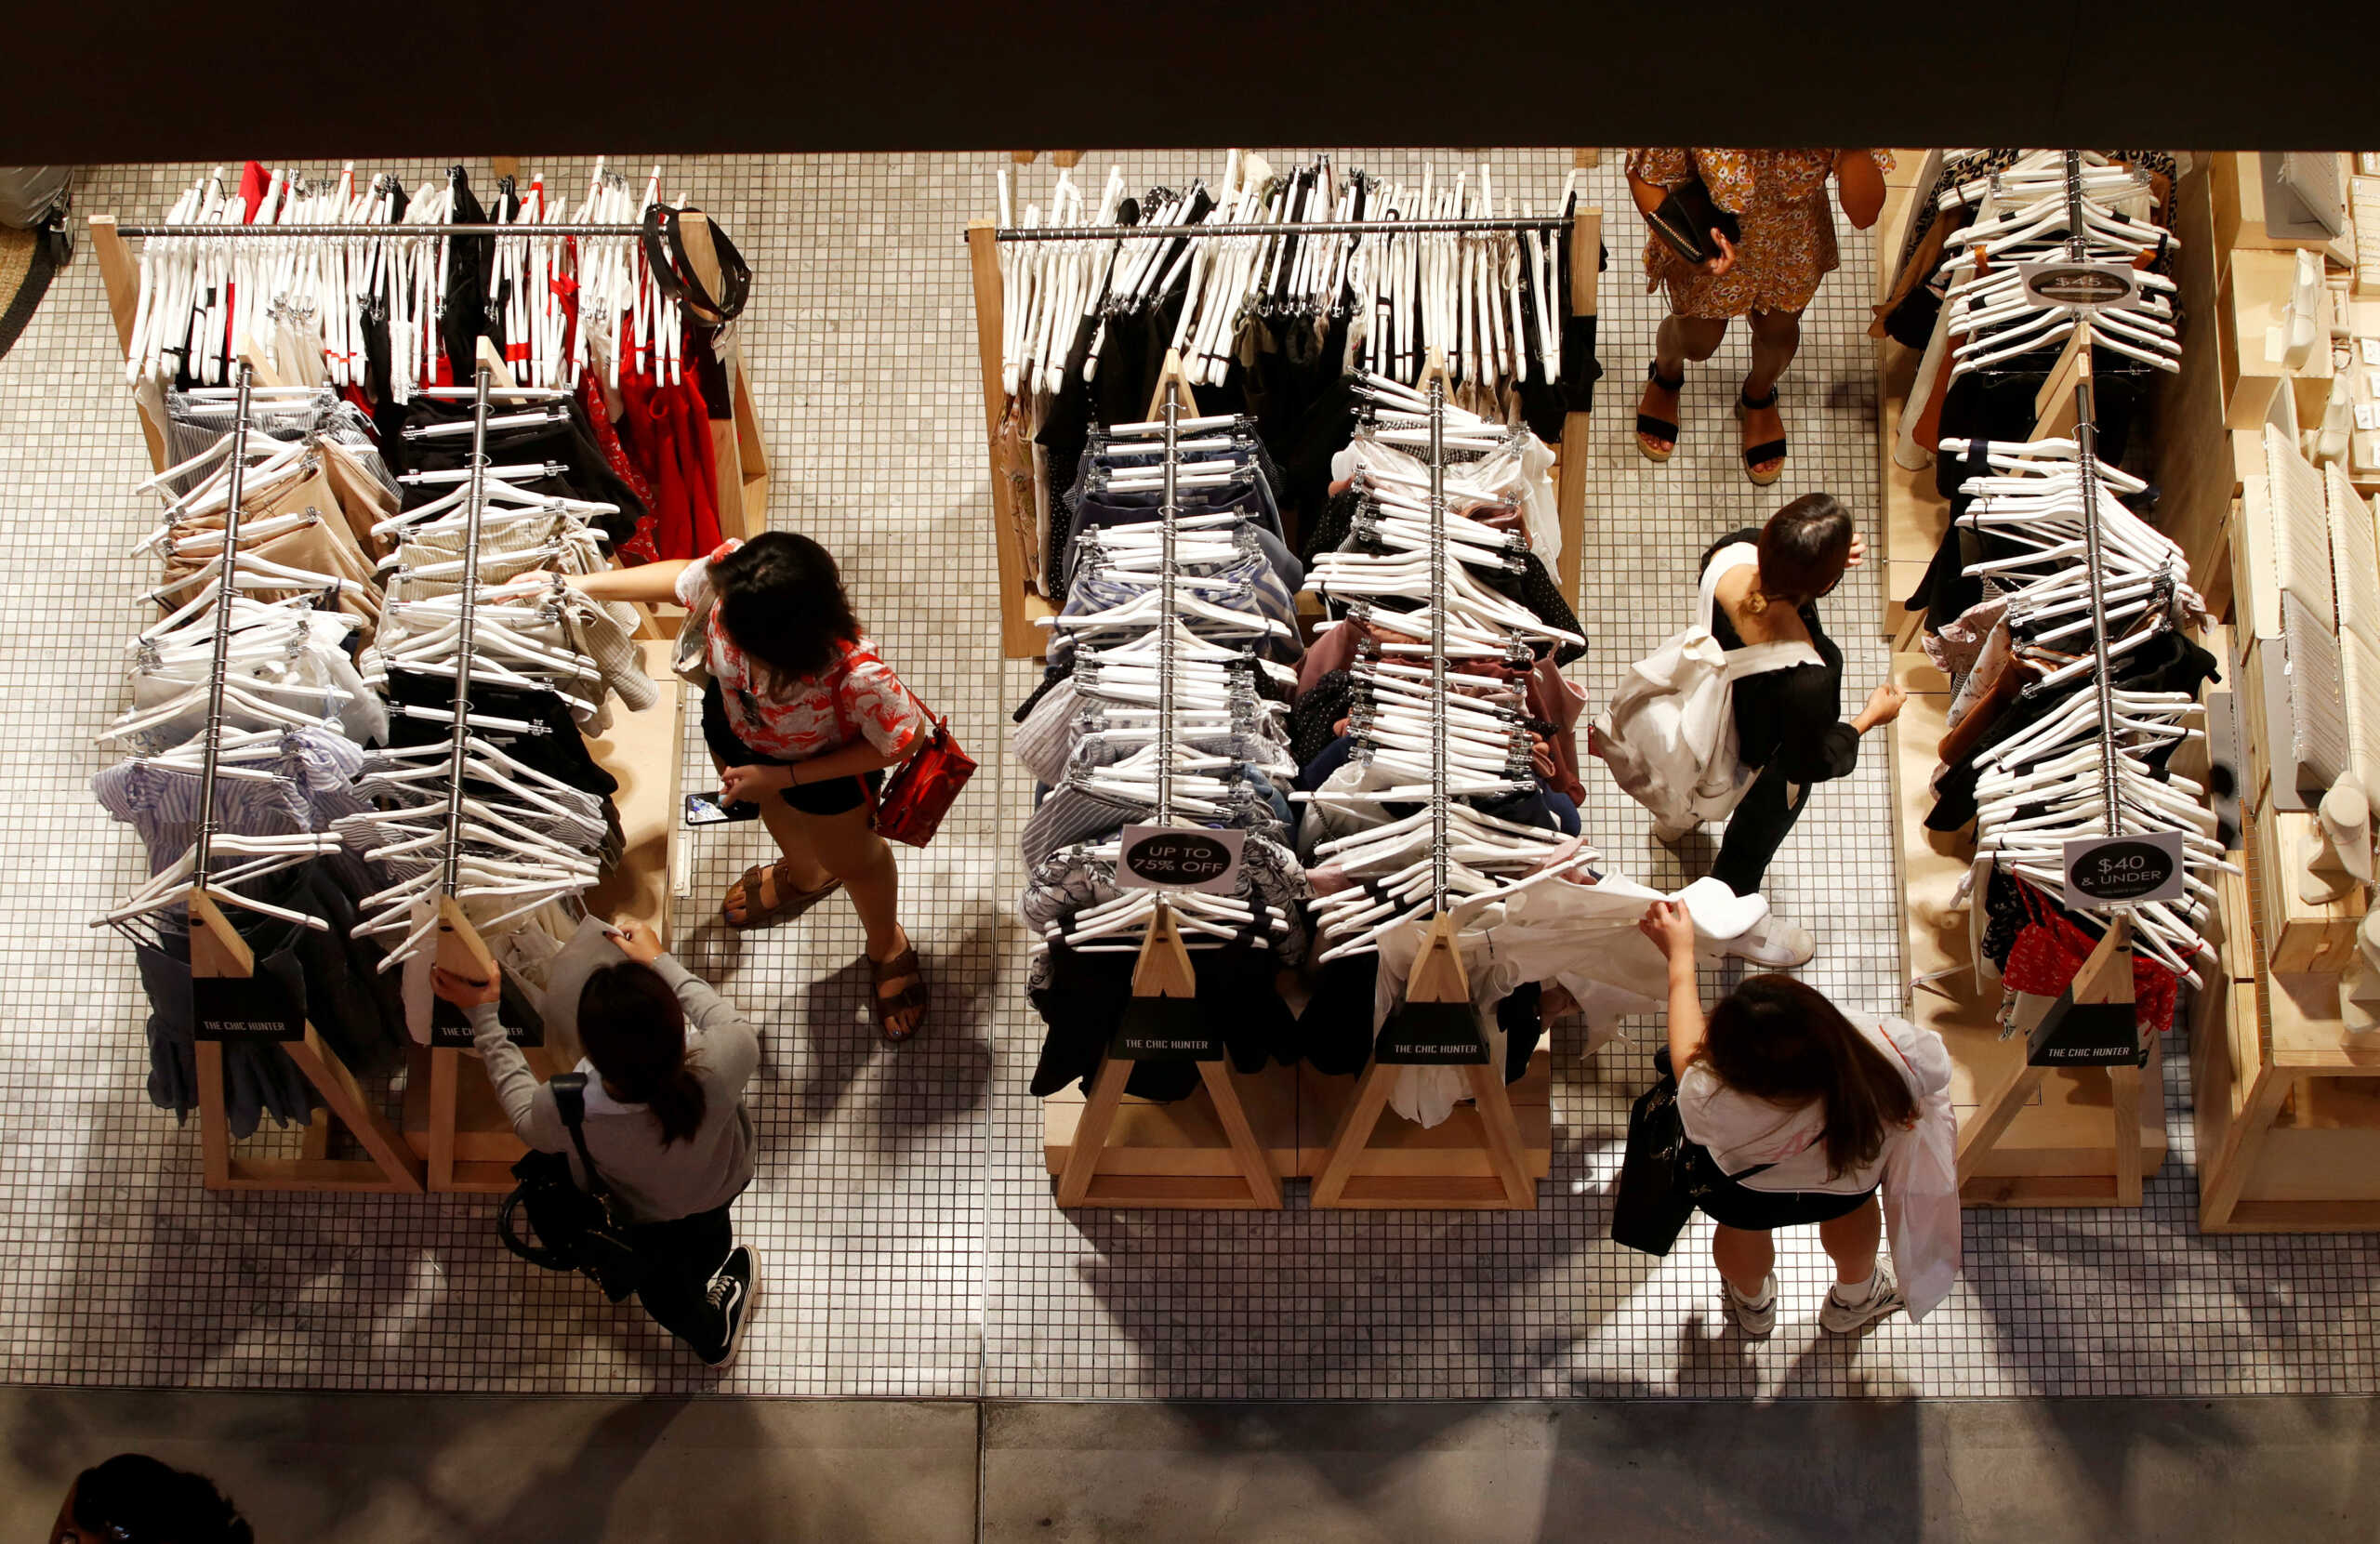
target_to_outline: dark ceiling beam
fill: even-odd
[[[2353,56],[2273,7],[2123,5],[2038,0],[1737,4],[1732,0],[1507,6],[1376,0],[1349,5],[982,0],[977,4],[614,4],[609,0],[403,0],[374,5],[265,0],[205,7],[100,0],[40,0],[0,20],[11,81],[0,125],[0,164],[417,156],[471,152],[646,154],[1268,145],[1981,144],[2258,148],[2353,147],[2372,139],[2369,87]]]

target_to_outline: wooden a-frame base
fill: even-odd
[[[1418,1171],[1408,1153],[1391,1167],[1371,1142],[1401,1067],[1374,1061],[1362,1075],[1353,1100],[1340,1116],[1313,1187],[1312,1203],[1317,1208],[1369,1208],[1533,1209],[1537,1204],[1536,1185],[1517,1119],[1500,1067],[1487,1062],[1464,1066],[1479,1137],[1477,1148],[1447,1147],[1435,1150],[1449,1159],[1449,1171]],[[1470,994],[1453,917],[1443,913],[1435,917],[1408,983],[1408,1003],[1470,1003]],[[1484,1151],[1488,1173],[1467,1172]]]
[[[416,1194],[424,1192],[424,1168],[343,1062],[309,1023],[301,1038],[280,1045],[327,1102],[305,1132],[301,1154],[295,1157],[252,1157],[236,1155],[229,1126],[224,1089],[224,1049],[220,1042],[199,1040],[196,1050],[204,1182],[208,1189],[225,1191],[350,1191]],[[246,978],[254,974],[253,952],[209,898],[194,888],[189,897],[192,979]],[[336,1159],[327,1155],[333,1117],[348,1128],[368,1155],[362,1159]]]
[[[1191,1171],[1157,1172],[1110,1143],[1133,1062],[1111,1053],[1102,1065],[1075,1127],[1058,1174],[1057,1199],[1060,1207],[1132,1207],[1210,1209],[1280,1209],[1282,1203],[1281,1180],[1267,1144],[1259,1141],[1232,1068],[1225,1060],[1200,1061],[1201,1091],[1225,1141],[1221,1150],[1167,1144],[1170,1156],[1190,1159]],[[1196,977],[1170,909],[1158,902],[1134,972],[1132,996],[1139,998],[1196,998]]]

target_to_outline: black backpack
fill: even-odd
[[[574,1180],[566,1155],[532,1150],[512,1167],[518,1184],[503,1202],[498,1218],[498,1234],[510,1252],[546,1270],[581,1273],[602,1288],[611,1301],[619,1302],[639,1287],[649,1267],[634,1243],[633,1225],[619,1216],[613,1194],[603,1183],[585,1143],[583,1129],[585,1074],[557,1074],[548,1084],[575,1147],[592,1190],[581,1190]],[[538,1243],[524,1242],[515,1218],[523,1211]]]

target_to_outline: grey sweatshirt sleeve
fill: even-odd
[[[653,967],[674,990],[689,1022],[689,1043],[699,1036],[705,1060],[717,1076],[739,1095],[757,1068],[760,1050],[758,1034],[734,1007],[724,1000],[712,987],[687,970],[671,954],[659,955]]]
[[[531,1069],[522,1049],[512,1044],[500,1022],[497,1004],[478,1004],[468,1010],[478,1049],[491,1084],[517,1135],[530,1148],[549,1152],[567,1152],[572,1145],[552,1097]]]

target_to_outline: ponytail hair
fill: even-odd
[[[1865,1166],[1878,1157],[1892,1128],[1906,1127],[1917,1117],[1917,1104],[1900,1071],[1826,996],[1794,978],[1776,973],[1748,977],[1710,1012],[1704,1042],[1696,1054],[1726,1087],[1779,1105],[1796,1108],[1822,1101],[1825,1119],[1823,1137],[1831,1179]]]
[[[659,1124],[664,1147],[694,1136],[707,1112],[704,1088],[687,1062],[683,1011],[671,986],[650,966],[627,959],[597,969],[586,980],[578,1008],[578,1029],[584,1050],[604,1081],[630,1102],[645,1103]]]
[[[1840,580],[1847,566],[1855,530],[1849,515],[1833,497],[1819,492],[1795,498],[1768,519],[1758,539],[1758,578],[1747,603],[1756,614],[1776,602],[1792,610],[1829,592]]]

